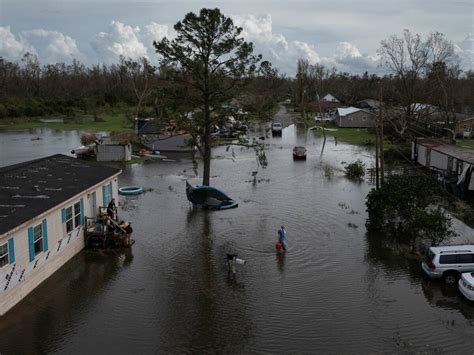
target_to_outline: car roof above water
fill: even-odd
[[[474,254],[474,245],[452,245],[450,246],[429,247],[431,251],[436,254],[453,253],[469,252],[473,252]]]

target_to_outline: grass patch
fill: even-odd
[[[325,130],[325,134],[336,138],[344,141],[350,144],[362,146],[375,146],[375,141],[376,137],[375,132],[372,132],[371,129],[363,128],[340,128],[333,124],[325,124],[324,127],[331,130]],[[317,135],[323,135],[321,125],[317,125],[313,130]],[[384,148],[390,148],[392,145],[392,143],[384,139]]]
[[[471,140],[458,140],[456,144],[457,146],[467,148],[474,149],[474,139],[469,139]]]
[[[106,132],[119,131],[133,131],[132,123],[127,119],[127,113],[130,112],[127,108],[111,108],[99,113],[85,113],[81,111],[76,111],[73,116],[65,116],[57,115],[45,117],[23,118],[6,118],[0,121],[0,129],[18,129],[41,128],[47,128],[65,130],[108,131]],[[65,123],[46,123],[39,121],[46,118],[63,119]]]

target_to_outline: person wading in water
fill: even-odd
[[[278,241],[281,245],[281,248],[285,251],[287,250],[286,239],[286,231],[284,225],[282,225],[280,229],[278,231]]]

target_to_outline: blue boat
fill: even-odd
[[[234,208],[238,207],[238,203],[232,199],[219,189],[209,186],[203,185],[194,187],[186,180],[186,194],[189,201],[195,205],[200,206],[203,208],[217,210]]]

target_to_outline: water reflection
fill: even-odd
[[[276,254],[277,267],[280,273],[283,273],[284,271],[285,262],[286,252],[277,251]]]
[[[21,332],[9,332],[8,342],[2,342],[1,353],[49,353],[57,351],[64,346],[64,338],[78,328],[84,326],[87,318],[85,311],[91,303],[101,303],[101,294],[107,287],[109,283],[114,282],[116,275],[122,270],[131,266],[133,258],[132,248],[98,253],[91,251],[79,254],[67,263],[60,272],[54,274],[43,283],[31,294],[0,320],[0,331],[3,335],[7,330],[21,325]],[[44,326],[48,324],[61,324],[61,327],[54,327]],[[76,297],[79,290],[82,297]]]
[[[133,222],[135,242],[132,253],[119,256],[81,253],[73,264],[62,269],[52,278],[56,283],[47,283],[52,295],[40,288],[24,306],[8,315],[12,321],[1,328],[0,352],[23,352],[16,344],[23,340],[26,352],[95,353],[99,352],[122,353],[369,353],[429,352],[435,348],[442,352],[466,352],[473,348],[474,342],[466,324],[472,321],[453,308],[444,308],[429,300],[422,288],[421,270],[417,261],[400,257],[379,239],[366,236],[364,199],[371,187],[364,182],[356,185],[339,173],[342,163],[360,159],[369,165],[373,160],[373,151],[332,140],[328,137],[323,158],[319,157],[323,140],[311,134],[300,138],[300,127],[286,124],[282,137],[265,139],[269,167],[258,172],[258,181],[252,185],[252,172],[256,170],[255,154],[250,150],[239,151],[234,162],[224,147],[217,147],[212,153],[222,158],[212,160],[212,183],[240,202],[238,208],[225,211],[208,211],[191,208],[185,196],[185,171],[192,173],[192,160],[184,157],[172,162],[160,161],[125,166],[119,180],[120,186],[141,185],[148,191],[136,197],[120,197],[121,217]],[[283,221],[291,236],[291,253],[275,256],[276,231]],[[308,161],[296,164],[292,158],[292,147],[304,138],[309,149]],[[237,254],[248,263],[238,266],[236,279],[229,279],[226,261],[226,253]],[[321,159],[337,169],[332,179],[327,179],[321,167]],[[454,321],[457,326],[446,333],[446,321]],[[58,305],[48,297],[58,298]]]

